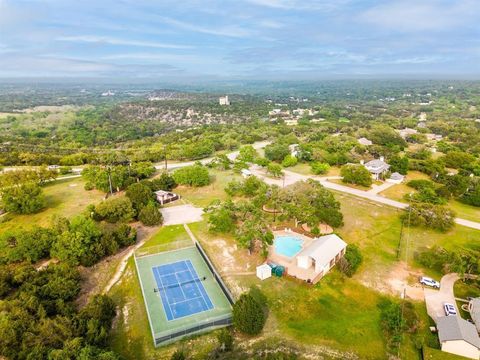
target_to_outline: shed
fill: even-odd
[[[398,184],[402,183],[404,180],[405,176],[397,172],[395,172],[391,174],[390,178],[386,180],[388,182]]]
[[[261,280],[264,280],[272,276],[272,268],[267,264],[262,264],[256,268],[256,273],[257,277]]]

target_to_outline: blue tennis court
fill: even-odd
[[[160,294],[163,306],[166,316],[169,321],[213,309],[213,305],[202,283],[203,279],[198,276],[190,260],[185,260],[159,266],[152,267],[153,274]]]

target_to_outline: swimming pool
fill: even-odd
[[[279,236],[275,236],[274,243],[275,252],[281,255],[288,257],[292,257],[299,253],[302,248],[303,243],[302,239],[296,236],[292,235],[283,235]]]

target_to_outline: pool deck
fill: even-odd
[[[269,247],[269,252],[268,261],[276,264],[284,266],[288,275],[305,281],[310,280],[313,284],[320,280],[321,276],[314,271],[314,267],[310,267],[309,269],[303,269],[298,267],[296,261],[296,255],[292,257],[287,257],[283,255],[276,253],[274,244]],[[294,236],[300,238],[303,242],[301,251],[302,250],[313,242],[314,238],[292,231],[279,230],[273,231],[274,237],[281,236]]]

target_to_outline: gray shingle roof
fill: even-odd
[[[395,180],[402,180],[404,179],[404,175],[401,174],[397,172],[395,172],[391,174],[390,179]]]
[[[365,166],[371,173],[381,173],[388,170],[390,167],[390,165],[383,161],[379,159],[375,159],[366,163]]]
[[[459,340],[463,340],[476,347],[480,350],[480,338],[474,325],[461,318],[457,316],[446,316],[438,318],[437,322],[437,326],[439,338],[440,342],[449,341]]]

